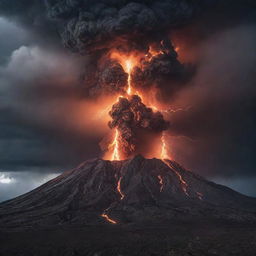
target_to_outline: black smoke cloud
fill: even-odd
[[[114,128],[118,129],[119,133],[119,148],[122,154],[125,158],[136,155],[141,150],[138,150],[139,145],[147,145],[147,140],[151,140],[150,136],[147,136],[146,140],[141,137],[145,136],[148,132],[148,134],[155,135],[160,133],[168,129],[169,123],[165,121],[163,115],[159,112],[153,112],[153,110],[142,103],[141,99],[138,95],[134,95],[129,98],[131,99],[123,98],[119,98],[118,102],[113,105],[111,111],[109,113],[112,119],[109,123],[109,127],[112,129]]]
[[[181,64],[177,61],[176,54],[168,35],[170,28],[186,24],[191,19],[204,9],[212,5],[215,1],[178,1],[138,1],[134,2],[128,1],[76,1],[46,1],[48,16],[62,24],[60,31],[61,36],[64,46],[74,52],[90,55],[96,62],[95,69],[89,74],[84,75],[86,84],[88,84],[87,76],[95,78],[90,88],[90,95],[97,95],[101,92],[106,93],[109,86],[113,91],[121,91],[123,87],[122,83],[120,90],[116,90],[116,85],[111,87],[113,79],[102,87],[102,80],[101,75],[115,73],[115,75],[117,70],[115,65],[113,72],[109,66],[106,70],[99,71],[99,62],[103,56],[113,49],[123,52],[128,53],[132,51],[136,51],[148,54],[149,48],[151,44],[160,44],[160,42],[164,42],[162,51],[161,57],[153,57],[153,60],[146,63],[142,63],[133,74],[133,79],[137,86],[146,87],[154,85],[162,89],[162,95],[166,94],[164,90],[169,82],[180,78],[186,73]],[[174,92],[180,88],[176,84],[170,92]],[[118,76],[124,76],[121,69]],[[143,58],[140,62],[146,62]]]

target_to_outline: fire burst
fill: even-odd
[[[163,131],[161,138],[162,145],[161,150],[161,159],[170,159],[167,149],[167,146],[165,140],[165,134]]]
[[[162,111],[160,110],[147,99],[147,103],[148,103],[150,107],[147,107],[143,102],[144,96],[139,92],[135,90],[132,86],[132,72],[135,66],[139,65],[139,58],[142,56],[130,55],[123,55],[117,52],[111,52],[110,58],[117,60],[123,68],[127,75],[128,75],[127,80],[126,95],[119,94],[118,99],[116,104],[118,106],[113,105],[112,110],[115,111],[115,108],[119,108],[118,104],[120,102],[120,98],[127,99],[127,102],[131,103],[136,95],[141,101],[140,106],[147,111],[151,109],[152,113],[159,114],[157,118],[161,115],[163,120],[159,122],[163,121],[160,130],[157,130],[160,128],[155,128],[157,133],[163,131],[165,126],[168,122],[164,121],[162,114],[160,114]],[[130,130],[125,130],[125,134],[121,131],[118,123],[120,119],[116,122],[112,121],[112,125],[111,129],[115,127],[115,132],[113,140],[108,147],[111,152],[106,153],[111,155],[107,157],[105,155],[105,159],[116,160],[122,160],[129,156],[130,152],[134,152],[135,148],[135,144],[129,141],[129,137],[126,137]],[[161,149],[159,153],[154,152],[154,156],[169,159],[171,158],[168,155],[166,142],[165,141],[165,135],[166,134],[162,133],[161,143],[162,143]],[[135,109],[127,109],[127,115],[123,117],[129,119],[129,114],[134,115],[136,122],[140,123],[141,110],[136,110],[136,106]],[[150,48],[148,55],[143,56],[150,59],[158,55],[163,54],[161,51],[159,52],[154,51]],[[113,117],[110,113],[112,119],[115,118],[115,113],[119,112],[114,112]],[[153,115],[149,118],[155,118]],[[144,127],[143,125],[148,125],[145,123],[141,126]],[[123,121],[124,123],[130,121]],[[121,126],[122,128],[128,128]],[[122,109],[119,110],[122,111]]]

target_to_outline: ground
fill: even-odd
[[[87,255],[92,256],[105,256],[109,255],[118,256],[131,256],[135,255],[148,256],[210,256],[216,255],[221,256],[252,256],[256,255],[256,223],[236,223],[220,221],[173,222],[158,224],[127,225],[123,226],[109,224],[98,226],[63,226],[53,229],[18,231],[20,232],[0,232],[0,256],[76,256],[83,256]]]

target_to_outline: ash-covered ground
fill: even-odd
[[[249,223],[237,223],[218,221],[209,220],[205,221],[198,220],[196,221],[184,222],[174,221],[163,224],[156,225],[124,226],[114,226],[110,224],[95,227],[87,226],[82,227],[76,226],[69,228],[56,227],[50,230],[4,233],[0,232],[0,255],[18,256],[75,256],[151,256],[222,256],[254,256],[256,251],[256,225]]]

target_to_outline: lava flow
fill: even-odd
[[[103,213],[101,216],[107,220],[109,222],[113,224],[117,224],[117,222],[110,218],[109,217],[106,213]]]

